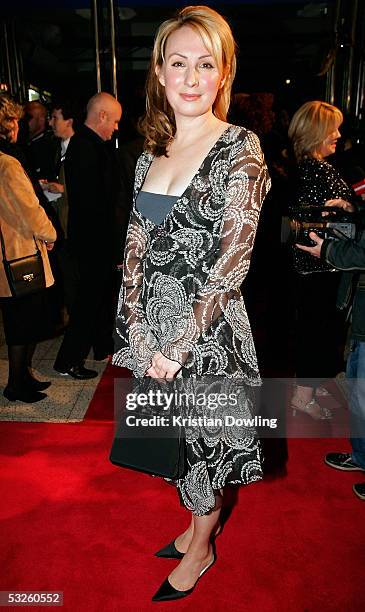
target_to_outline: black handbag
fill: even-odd
[[[23,297],[31,294],[46,288],[46,283],[43,262],[41,253],[34,238],[34,241],[36,250],[35,254],[11,260],[7,260],[3,235],[0,227],[0,235],[4,268],[10,290],[13,297]]]
[[[334,207],[325,207],[305,205],[292,210],[290,221],[292,249],[292,264],[295,271],[302,275],[323,272],[338,272],[338,269],[334,268],[326,262],[296,247],[296,243],[308,246],[314,246],[308,234],[313,231],[323,239],[344,240],[354,239],[356,235],[356,226],[350,213],[343,212],[343,209]],[[325,218],[320,214],[324,211],[329,214]]]
[[[131,469],[152,475],[164,477],[173,480],[175,480],[183,477],[186,471],[185,458],[185,440],[182,438],[129,438],[123,437],[122,433],[119,429],[114,439],[110,455],[110,460],[114,465]]]
[[[159,476],[173,480],[181,478],[186,474],[186,443],[184,435],[184,427],[174,422],[174,417],[177,413],[175,407],[162,411],[158,409],[153,405],[146,405],[132,412],[128,412],[123,398],[123,404],[122,413],[118,418],[119,423],[112,446],[110,454],[110,460],[114,465],[131,469],[152,475]],[[157,424],[147,427],[143,424],[128,426],[128,419],[152,419]],[[145,391],[154,387],[158,388],[160,384],[150,379],[144,379],[142,383],[135,383],[143,386]],[[161,426],[160,418],[164,419]]]

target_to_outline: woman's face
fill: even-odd
[[[9,141],[12,143],[16,143],[17,141],[19,129],[18,120],[14,119],[13,118],[12,123],[13,125],[10,131],[9,136]]]
[[[160,82],[165,88],[166,97],[176,116],[187,116],[192,117],[199,116],[211,111],[219,89],[224,82],[216,61],[204,44],[198,33],[188,26],[183,26],[168,37],[165,49],[165,59],[162,66],[155,69]]]
[[[317,151],[318,155],[322,159],[331,155],[335,153],[336,149],[337,141],[341,136],[339,131],[340,123],[327,137],[321,144]]]

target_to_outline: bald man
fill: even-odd
[[[113,352],[112,332],[113,328],[113,242],[115,218],[115,201],[118,188],[118,176],[114,150],[107,145],[118,125],[121,118],[122,108],[118,101],[108,93],[102,92],[93,96],[88,102],[86,122],[74,135],[68,147],[65,160],[65,177],[69,208],[67,234],[66,254],[74,288],[74,293],[69,313],[70,321],[54,365],[55,370],[64,375],[79,379],[93,378],[98,375],[95,370],[85,368],[84,361],[92,347],[95,359],[102,360]]]

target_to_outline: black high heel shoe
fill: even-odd
[[[47,394],[27,388],[14,391],[5,386],[3,393],[4,397],[10,401],[16,401],[18,400],[27,403],[35,403],[42,400],[47,397]]]
[[[206,573],[210,567],[214,564],[216,560],[216,556],[214,552],[212,558],[208,565],[202,569],[195,584],[189,589],[185,591],[181,591],[176,589],[172,586],[167,577],[160,587],[156,593],[152,598],[152,601],[158,602],[163,601],[168,601],[180,599],[185,597],[189,595],[193,592],[195,588],[197,583],[204,573]]]
[[[175,541],[172,541],[164,547],[155,553],[153,554],[157,557],[164,558],[178,559],[182,559],[184,557],[185,553],[178,551],[175,545]]]
[[[179,560],[183,558],[185,554],[177,549],[175,544],[175,540],[174,540],[168,544],[164,547],[157,551],[154,556],[162,558],[177,559]],[[222,524],[221,526],[220,522],[215,532],[211,537],[212,543],[216,537],[221,533],[222,529]]]
[[[51,381],[40,381],[32,377],[27,381],[27,385],[31,390],[36,391],[43,391],[48,388],[51,384]]]

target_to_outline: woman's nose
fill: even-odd
[[[192,87],[199,84],[198,75],[198,74],[195,68],[192,68],[187,70],[185,80],[186,85],[190,87]]]

